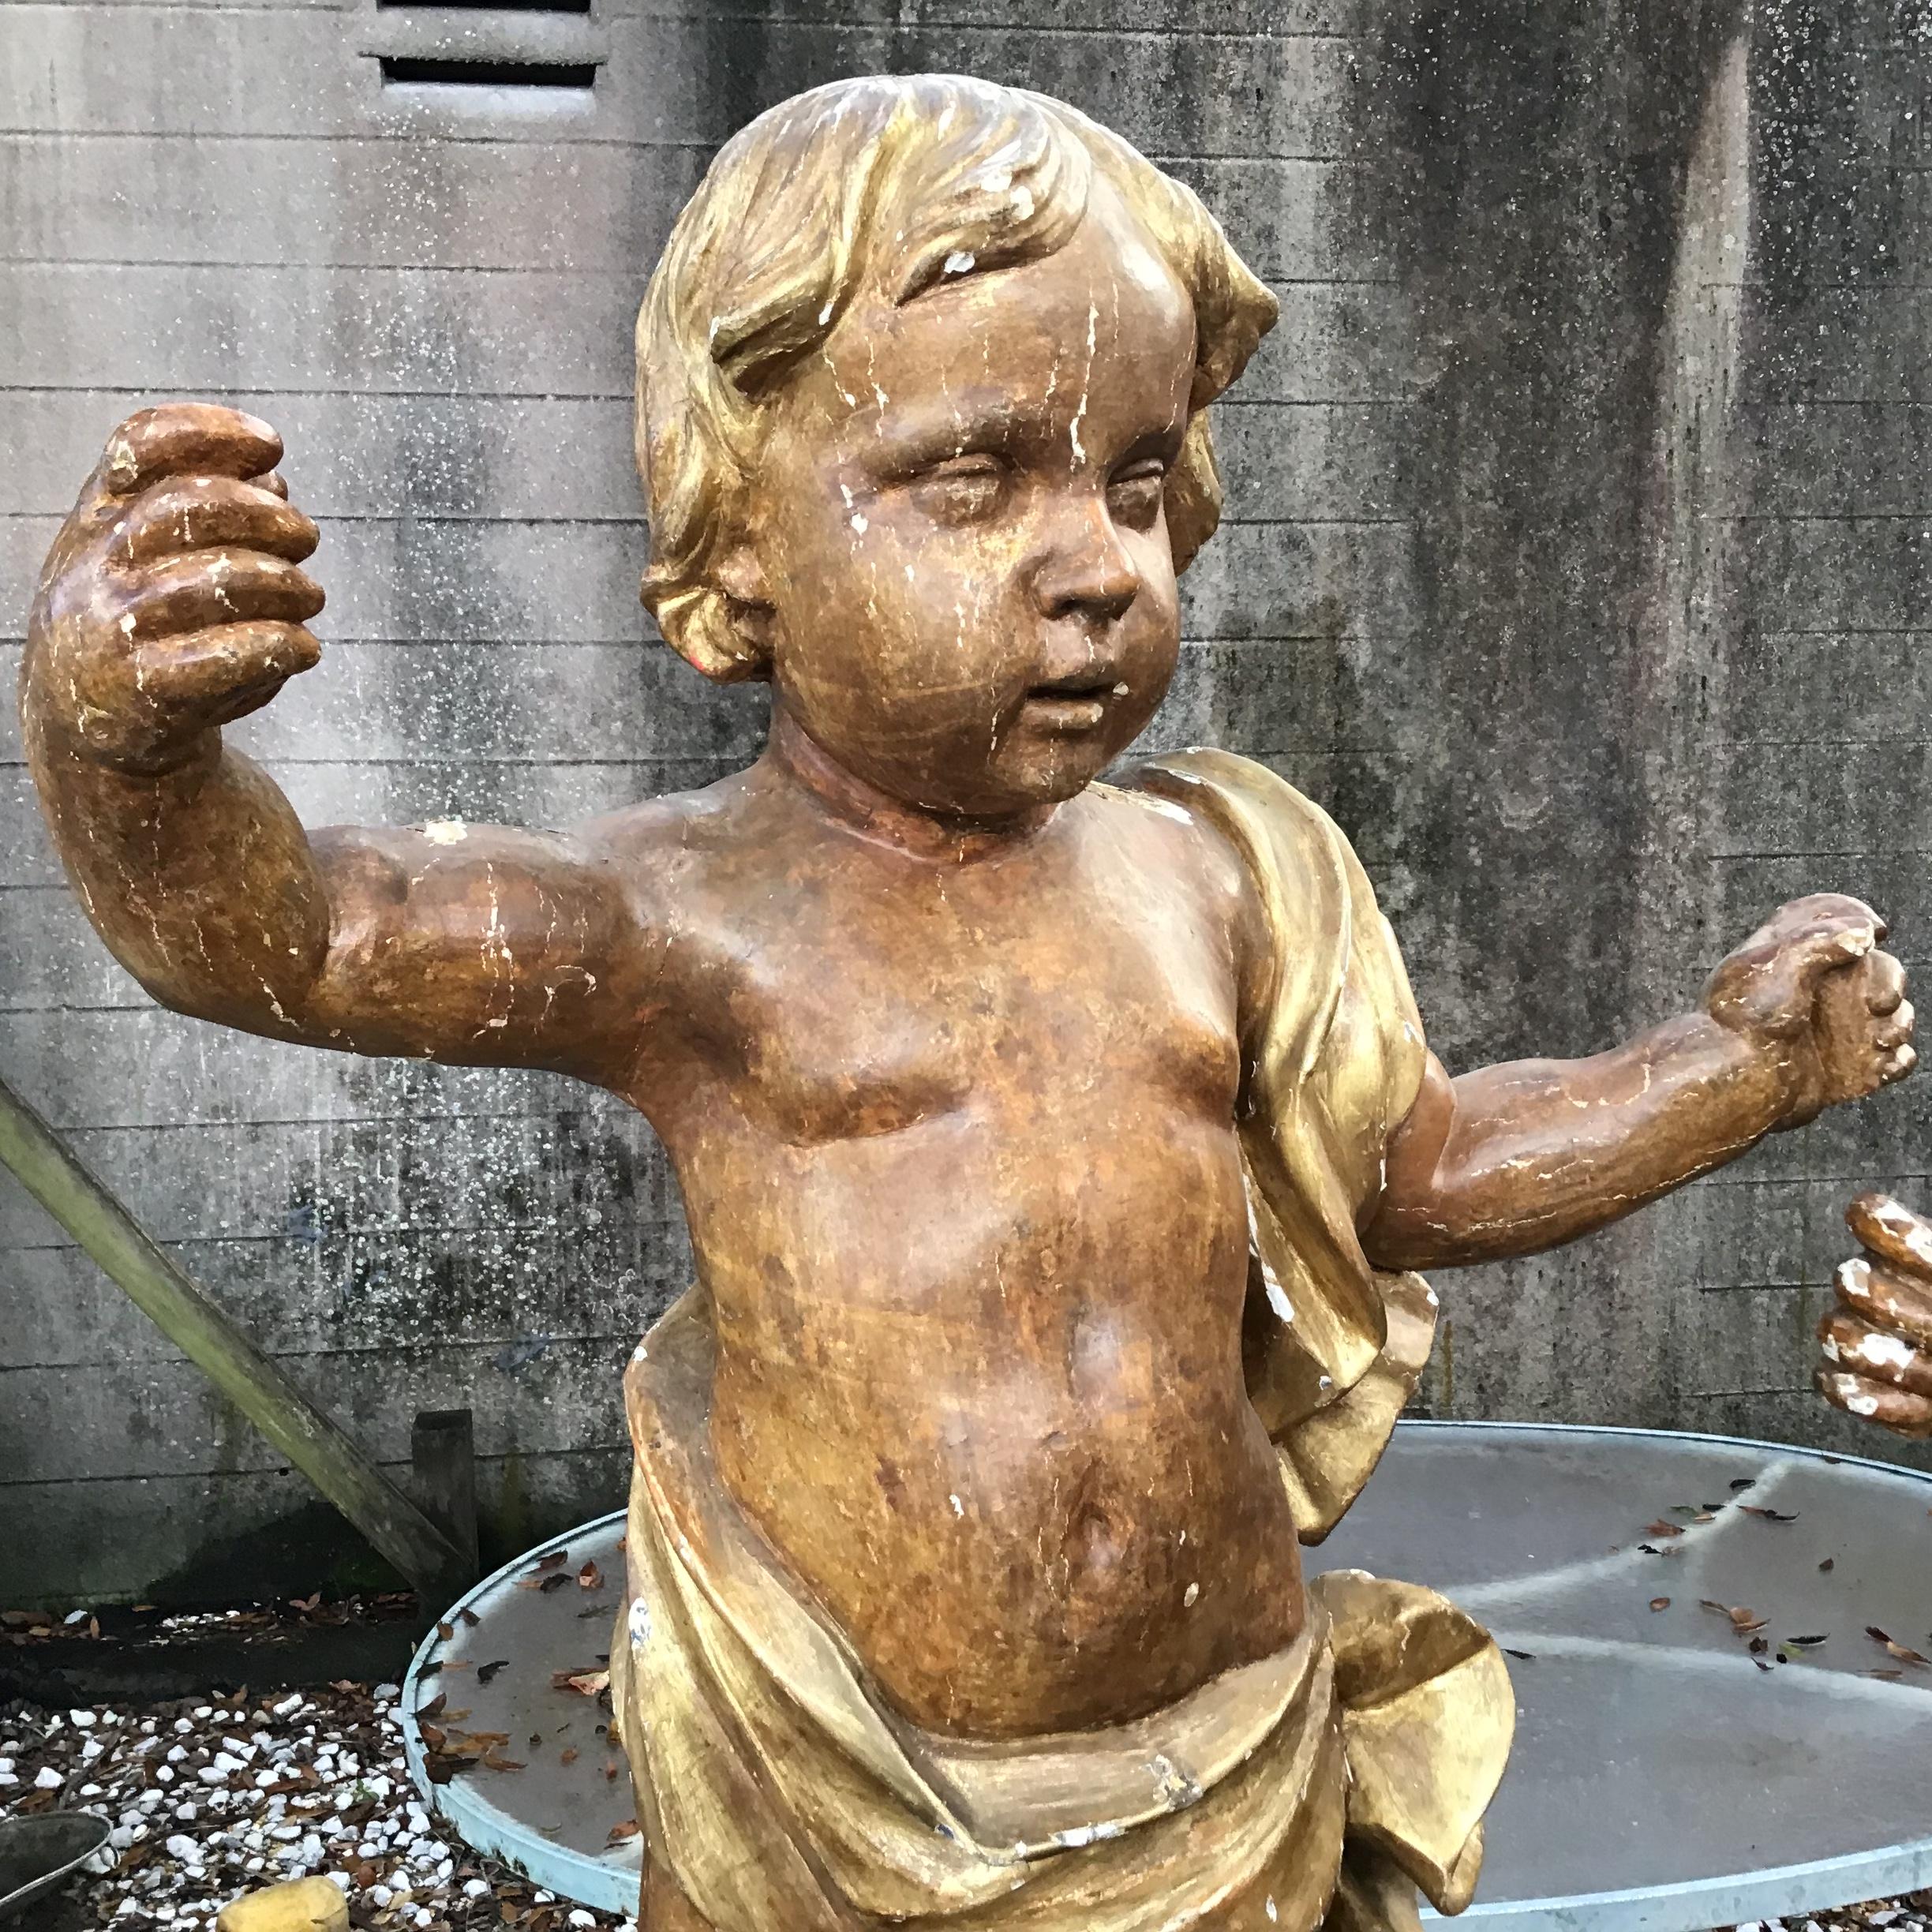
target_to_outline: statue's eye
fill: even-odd
[[[990,515],[997,510],[1006,489],[1005,467],[992,456],[975,454],[951,458],[923,473],[911,485],[911,493],[919,508],[938,521],[960,523],[972,522]]]
[[[1117,522],[1134,530],[1151,530],[1161,511],[1166,465],[1159,459],[1150,459],[1110,480],[1107,493],[1110,512]]]

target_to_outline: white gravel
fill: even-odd
[[[92,1811],[110,1822],[110,1839],[93,1873],[77,1883],[87,1924],[126,1932],[191,1932],[239,1894],[283,1879],[324,1873],[345,1890],[355,1927],[420,1932],[636,1932],[633,1923],[564,1901],[467,1852],[432,1817],[406,1775],[396,1718],[398,1687],[343,1683],[320,1691],[189,1700],[133,1708],[48,1710],[27,1705],[0,1705],[0,1817],[57,1809]]]

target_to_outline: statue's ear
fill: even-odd
[[[706,571],[707,582],[655,599],[653,610],[667,642],[706,676],[723,683],[767,680],[771,674],[771,630],[775,617],[763,569],[748,545],[738,545]],[[653,601],[647,578],[646,601]]]

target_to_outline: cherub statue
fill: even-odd
[[[661,1134],[683,1194],[699,1282],[645,1338],[625,1380],[636,1455],[615,1689],[649,1845],[644,1916],[651,1932],[826,1932],[911,1922],[974,1932],[1413,1925],[1417,1885],[1447,1911],[1467,1904],[1512,1720],[1507,1676],[1485,1634],[1428,1590],[1344,1572],[1305,1588],[1300,1563],[1365,1481],[1426,1358],[1436,1301],[1415,1271],[1533,1252],[1582,1235],[1912,1065],[1911,1009],[1871,910],[1833,896],[1790,904],[1717,968],[1698,1009],[1597,1057],[1447,1073],[1428,1050],[1393,935],[1342,832],[1271,772],[1222,751],[1192,751],[1101,781],[1155,713],[1177,662],[1177,578],[1218,520],[1211,413],[1277,311],[1194,193],[1065,105],[969,78],[925,77],[842,81],[773,108],[727,144],[675,229],[638,320],[638,444],[651,524],[644,594],[668,642],[708,677],[771,683],[769,744],[747,771],[559,833],[471,826],[312,831],[219,731],[316,663],[314,526],[284,499],[272,431],[226,408],[170,404],[119,428],[53,548],[33,614],[22,698],[32,769],[69,872],[103,938],[158,1000],[218,1023],[347,1051],[559,1069],[623,1095]]]

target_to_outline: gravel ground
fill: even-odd
[[[541,1932],[635,1931],[631,1922],[565,1902],[474,1855],[444,1835],[422,1805],[403,1765],[395,1683],[369,1687],[344,1682],[323,1690],[173,1701],[129,1708],[50,1711],[22,1703],[0,1706],[0,1818],[59,1808],[97,1812],[114,1826],[103,1870],[77,1882],[64,1897],[72,1926],[134,1932],[211,1926],[214,1912],[239,1895],[282,1879],[324,1873],[346,1891],[354,1926],[424,1932],[499,1932],[504,1926]]]
[[[134,1932],[210,1926],[215,1911],[242,1893],[285,1878],[322,1872],[344,1889],[354,1926],[444,1932],[522,1928],[526,1932],[636,1932],[633,1923],[558,1900],[443,1837],[406,1777],[396,1714],[399,1687],[341,1683],[323,1690],[173,1701],[129,1708],[50,1711],[20,1702],[0,1707],[0,1818],[58,1808],[95,1811],[114,1827],[103,1870],[77,1882],[64,1896],[71,1926]],[[1746,1925],[1735,1932],[1932,1932],[1932,1892],[1866,1902],[1811,1917]]]

